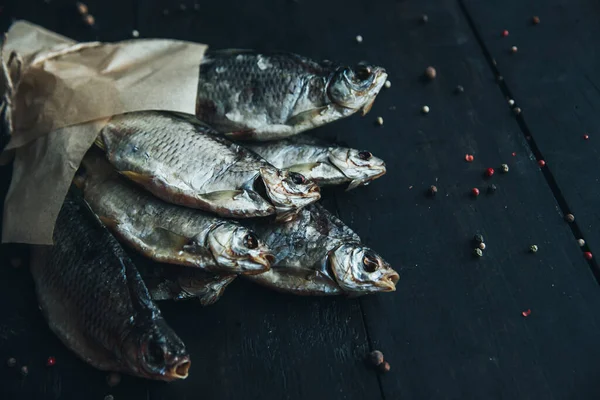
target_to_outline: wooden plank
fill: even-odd
[[[600,27],[597,16],[600,9],[597,2],[586,0],[577,0],[566,2],[551,0],[543,3],[525,2],[515,0],[482,2],[466,0],[464,4],[491,58],[496,60],[498,72],[504,77],[504,91],[507,96],[512,97],[523,112],[520,119],[524,133],[532,138],[530,142],[538,158],[546,160],[549,181],[556,181],[561,202],[561,208],[565,214],[571,212],[577,217],[573,228],[577,237],[584,237],[592,253],[600,252],[600,216],[595,205],[600,193],[599,176],[596,164],[600,151],[598,136],[600,129],[600,119],[597,114],[600,109],[600,79],[596,76],[600,59],[597,43]],[[600,278],[597,260],[593,260],[592,265]],[[536,25],[531,21],[533,16],[540,17],[540,23]],[[514,55],[510,51],[511,46],[517,46],[518,52]],[[504,29],[510,34],[505,38],[501,34]],[[587,133],[590,140],[584,140]]]
[[[368,119],[354,119],[328,127],[352,146],[368,149],[388,162],[388,174],[368,187],[338,196],[340,215],[396,267],[401,266],[401,278],[394,296],[375,296],[362,299],[370,337],[391,364],[392,371],[381,379],[386,399],[480,399],[484,398],[553,399],[593,398],[600,394],[600,386],[593,377],[597,368],[598,287],[519,128],[456,1],[433,1],[389,2],[372,5],[345,2],[342,15],[320,7],[340,44],[359,33],[365,37],[361,46],[347,51],[347,57],[365,56],[389,68],[392,87],[379,97]],[[475,233],[483,233],[487,246],[481,259],[473,259],[471,239]],[[437,79],[426,84],[419,78],[429,64],[437,68]],[[360,16],[350,30],[337,29],[348,21],[348,15]],[[427,198],[424,193],[432,183],[440,189],[436,198]],[[497,168],[491,180],[481,178],[487,167]],[[495,194],[487,195],[484,190],[491,182],[499,187]],[[380,114],[385,121],[382,127],[373,127],[372,122]],[[483,192],[476,200],[469,195],[474,186]],[[511,168],[506,175],[497,171],[503,162]],[[462,95],[452,93],[457,84],[466,88]],[[527,253],[531,243],[540,246],[536,254]],[[432,110],[426,116],[419,112],[425,103]],[[317,3],[302,2],[303,7],[315,10]],[[419,24],[421,14],[428,14],[428,24]],[[546,135],[559,135],[558,129],[549,127]],[[466,153],[475,155],[472,163],[464,162]],[[492,16],[505,5],[497,1]],[[530,308],[531,314],[526,318],[520,313]]]

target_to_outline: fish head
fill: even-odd
[[[399,274],[379,255],[369,248],[357,243],[347,243],[341,245],[329,254],[329,266],[338,284],[345,292],[354,293],[390,292],[396,290],[396,284],[399,279]]]
[[[359,64],[354,67],[344,67],[337,70],[332,77],[329,83],[327,93],[330,100],[334,103],[342,107],[356,111],[361,110],[363,116],[369,112],[377,96],[387,79],[388,75],[385,69],[381,67],[364,64]]]
[[[359,186],[377,178],[385,174],[386,170],[385,162],[381,159],[376,157],[369,151],[343,148],[334,148],[329,151],[328,159],[336,167],[348,178],[352,180],[350,184],[349,189]]]
[[[191,364],[190,356],[183,342],[161,317],[153,320],[151,324],[143,323],[139,324],[134,334],[130,334],[130,338],[134,337],[138,340],[127,340],[125,354],[131,370],[135,371],[139,375],[152,379],[167,381],[173,381],[187,378]]]
[[[269,270],[274,259],[274,257],[265,243],[251,230],[236,223],[230,222],[219,224],[208,233],[207,242],[211,252],[218,265],[226,268],[232,272],[247,274],[257,274],[265,272]]]
[[[269,198],[279,213],[289,212],[293,210],[297,210],[317,201],[321,198],[320,189],[318,185],[313,181],[298,173],[287,170],[278,169],[271,166],[265,166],[260,169],[260,175],[264,183]]]

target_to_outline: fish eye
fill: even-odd
[[[370,77],[372,72],[372,68],[368,66],[363,65],[358,68],[356,75],[359,80],[366,80]]]
[[[293,183],[298,184],[303,184],[306,182],[306,178],[302,175],[301,174],[292,172],[291,174],[290,172],[290,177]]]
[[[162,349],[159,344],[154,341],[150,341],[148,345],[147,354],[147,360],[150,364],[157,365],[158,365],[164,361],[164,358]]]
[[[359,158],[366,161],[370,159],[372,156],[372,154],[370,152],[366,151],[360,151],[358,154]]]
[[[244,237],[244,246],[250,249],[254,249],[258,247],[258,239],[255,234],[249,233]]]
[[[379,265],[376,258],[371,254],[365,254],[363,258],[363,261],[364,267],[367,272],[374,272],[378,269]]]

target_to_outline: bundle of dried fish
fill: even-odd
[[[263,242],[250,230],[235,221],[226,220],[199,210],[166,203],[144,190],[127,181],[116,173],[108,162],[94,151],[89,151],[82,161],[83,170],[77,179],[79,185],[83,188],[85,199],[96,214],[111,231],[123,242],[155,261],[229,273],[242,273],[253,274],[268,271],[273,256]]]
[[[305,134],[301,134],[289,138],[275,141],[248,143],[244,143],[244,146],[258,154],[276,167],[296,172],[315,182],[320,186],[337,185],[348,183],[347,191],[353,189],[380,177],[386,173],[386,167],[384,161],[376,157],[369,151],[328,145],[313,137]]]
[[[259,217],[277,214],[279,220],[291,219],[299,209],[320,199],[319,187],[300,174],[276,168],[255,154],[217,134],[208,127],[193,123],[172,113],[150,111],[129,113],[113,117],[101,132],[97,141],[98,146],[105,150],[108,159],[117,171],[131,180],[136,182],[159,198],[171,203],[206,210],[221,216],[238,218]]]
[[[399,279],[398,275],[383,258],[368,247],[362,244],[358,235],[319,204],[314,204],[303,209],[295,220],[281,224],[268,223],[264,221],[256,221],[250,225],[266,242],[276,256],[270,270],[264,273],[247,277],[253,281],[276,290],[301,295],[332,295],[345,294],[351,296],[356,296],[370,293],[395,291],[395,286]]]
[[[163,318],[160,311],[153,302],[135,266],[114,238],[98,220],[78,193],[71,190],[67,196],[57,219],[54,232],[54,246],[35,246],[32,253],[31,270],[40,307],[51,329],[63,343],[85,361],[99,369],[127,373],[135,376],[168,381],[186,378],[191,364],[189,355],[184,344]]]
[[[387,79],[387,74],[384,68],[365,64],[360,64],[354,67],[339,65],[329,61],[317,62],[296,54],[279,52],[259,53],[254,50],[230,50],[208,51],[201,63],[196,104],[196,116],[219,131],[236,139],[262,140],[281,139],[347,117],[362,109],[362,116],[370,110],[376,97]]]

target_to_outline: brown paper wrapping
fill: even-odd
[[[14,155],[13,176],[4,206],[2,243],[51,244],[54,224],[68,188],[85,152],[89,149],[99,132],[111,116],[127,112],[146,110],[162,110],[194,114],[199,66],[208,45],[175,40],[149,39],[130,40],[114,43],[78,43],[25,21],[17,21],[9,30],[3,56],[6,61],[13,50],[23,59],[19,82],[13,82],[16,90],[13,99],[13,134],[2,156]]]

